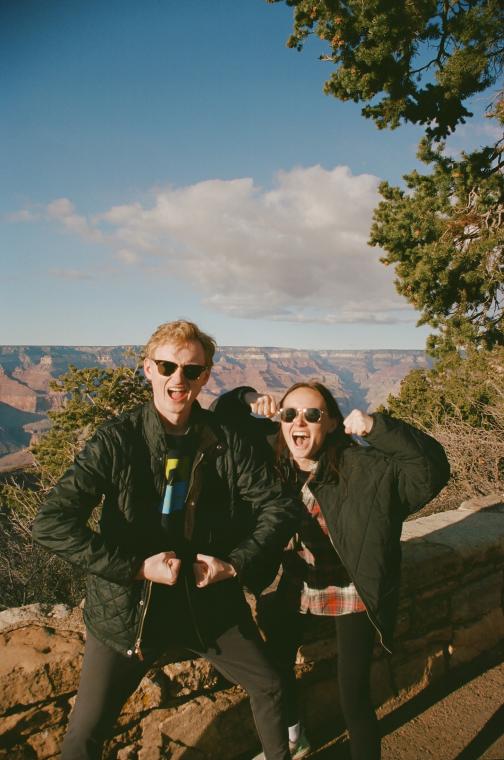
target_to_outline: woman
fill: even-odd
[[[398,599],[400,563],[400,538],[403,519],[433,498],[449,478],[449,467],[441,445],[425,433],[383,414],[370,414],[354,409],[344,420],[334,396],[318,381],[293,384],[277,406],[272,396],[258,394],[251,388],[240,388],[220,398],[214,408],[221,416],[231,418],[260,444],[273,443],[276,467],[287,486],[300,494],[306,510],[298,531],[285,550],[282,561],[283,573],[269,613],[261,616],[270,651],[284,678],[292,758],[302,758],[311,750],[301,728],[295,694],[294,664],[307,615],[333,616],[338,642],[338,683],[341,705],[349,734],[352,760],[377,760],[380,756],[380,741],[376,717],[370,698],[370,670],[375,633],[385,650],[390,650]],[[249,411],[269,419],[278,413],[280,424],[252,417]],[[364,437],[368,445],[358,445],[351,436]]]

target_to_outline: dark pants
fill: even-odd
[[[103,743],[109,736],[123,705],[136,688],[149,667],[135,658],[127,658],[99,641],[88,632],[78,694],[63,744],[61,760],[96,760],[101,757]],[[203,652],[190,649],[208,660],[229,680],[242,686],[248,692],[255,723],[267,760],[290,760],[284,705],[282,701],[281,681],[265,655],[264,646],[251,619],[248,624],[231,627],[216,639],[215,646]],[[219,757],[219,750],[216,746],[215,758]]]
[[[351,755],[353,760],[380,760],[380,739],[377,721],[370,697],[370,672],[375,632],[366,612],[334,616],[338,646],[338,685],[341,705],[350,739]],[[304,626],[311,616],[286,611],[279,599],[275,602],[273,597],[273,603],[265,605],[260,614],[261,625],[267,637],[267,644],[271,658],[281,673],[287,705],[288,725],[295,725],[299,720],[294,667],[298,648],[303,638]]]

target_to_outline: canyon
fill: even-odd
[[[202,405],[207,406],[220,394],[236,386],[247,385],[279,397],[292,384],[301,380],[316,378],[327,385],[338,400],[344,413],[355,407],[371,411],[386,401],[389,394],[397,393],[402,379],[413,369],[430,367],[430,360],[422,350],[306,350],[272,347],[246,347],[220,346],[216,354],[215,363],[210,380],[199,397]],[[111,367],[132,364],[141,352],[141,346],[0,346],[0,469],[14,469],[29,461],[28,446],[50,426],[48,411],[60,408],[64,401],[62,395],[51,388],[51,382],[67,371],[70,365],[80,368],[100,366]]]

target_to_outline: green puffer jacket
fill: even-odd
[[[32,533],[36,542],[86,571],[88,578],[84,616],[88,628],[99,639],[124,654],[141,654],[143,626],[153,627],[149,619],[151,595],[156,584],[134,580],[144,559],[159,552],[173,550],[160,526],[159,506],[165,485],[164,469],[166,442],[163,426],[151,401],[101,426],[47,498],[35,520]],[[173,616],[188,613],[201,650],[217,632],[216,625],[209,629],[209,617],[229,616],[243,597],[239,583],[258,591],[263,586],[262,575],[278,558],[283,547],[295,531],[301,505],[285,494],[278,479],[273,477],[269,465],[252,450],[248,441],[219,422],[214,414],[203,410],[195,403],[190,423],[197,443],[185,508],[183,547],[180,551],[186,571],[176,586],[184,585],[184,603]],[[238,579],[216,583],[204,589],[196,589],[192,572],[192,561],[198,552],[230,561],[237,571]],[[98,531],[93,531],[87,524],[93,508],[102,501]],[[171,619],[164,608],[164,629],[179,625],[181,621]]]
[[[343,451],[337,478],[328,471],[326,458],[322,450],[315,475],[308,486],[319,504],[327,524],[331,541],[365,605],[369,617],[379,634],[382,645],[390,652],[398,604],[401,555],[400,539],[403,519],[434,498],[449,479],[449,465],[442,446],[430,436],[405,423],[382,414],[373,414],[374,426],[365,439],[369,446],[351,446]],[[233,419],[235,425],[259,445],[273,444],[279,427],[278,423],[252,417],[242,399],[244,392],[254,390],[248,387],[238,389],[221,397],[212,407],[221,419]]]

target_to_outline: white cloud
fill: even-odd
[[[4,214],[3,217],[7,222],[31,222],[39,220],[41,216],[28,209],[21,209],[21,210],[14,212]]]
[[[459,125],[454,133],[447,138],[445,148],[445,154],[459,160],[461,151],[470,152],[478,150],[487,145],[492,145],[503,138],[502,126],[495,119],[488,117],[471,120],[468,123]]]
[[[99,242],[103,241],[103,235],[101,231],[92,225],[85,216],[77,214],[73,203],[68,198],[59,198],[47,205],[46,212],[49,219],[60,222],[66,229],[92,241]]]
[[[405,310],[405,303],[395,292],[392,272],[379,263],[380,250],[367,247],[372,211],[378,201],[378,178],[367,174],[353,175],[348,167],[340,166],[328,171],[319,165],[278,173],[273,189],[266,190],[255,185],[252,179],[210,180],[179,188],[156,188],[149,205],[135,203],[113,207],[90,218],[79,215],[69,199],[57,199],[46,208],[48,216],[79,235],[109,244],[114,250],[114,257],[125,265],[155,269],[158,277],[167,276],[172,272],[200,292],[206,306],[233,316],[278,320],[329,323],[343,322],[392,323],[409,319],[405,313],[398,317],[397,310]]]
[[[125,248],[122,248],[115,253],[115,258],[124,263],[129,264],[135,264],[139,262],[140,258],[135,252]]]

